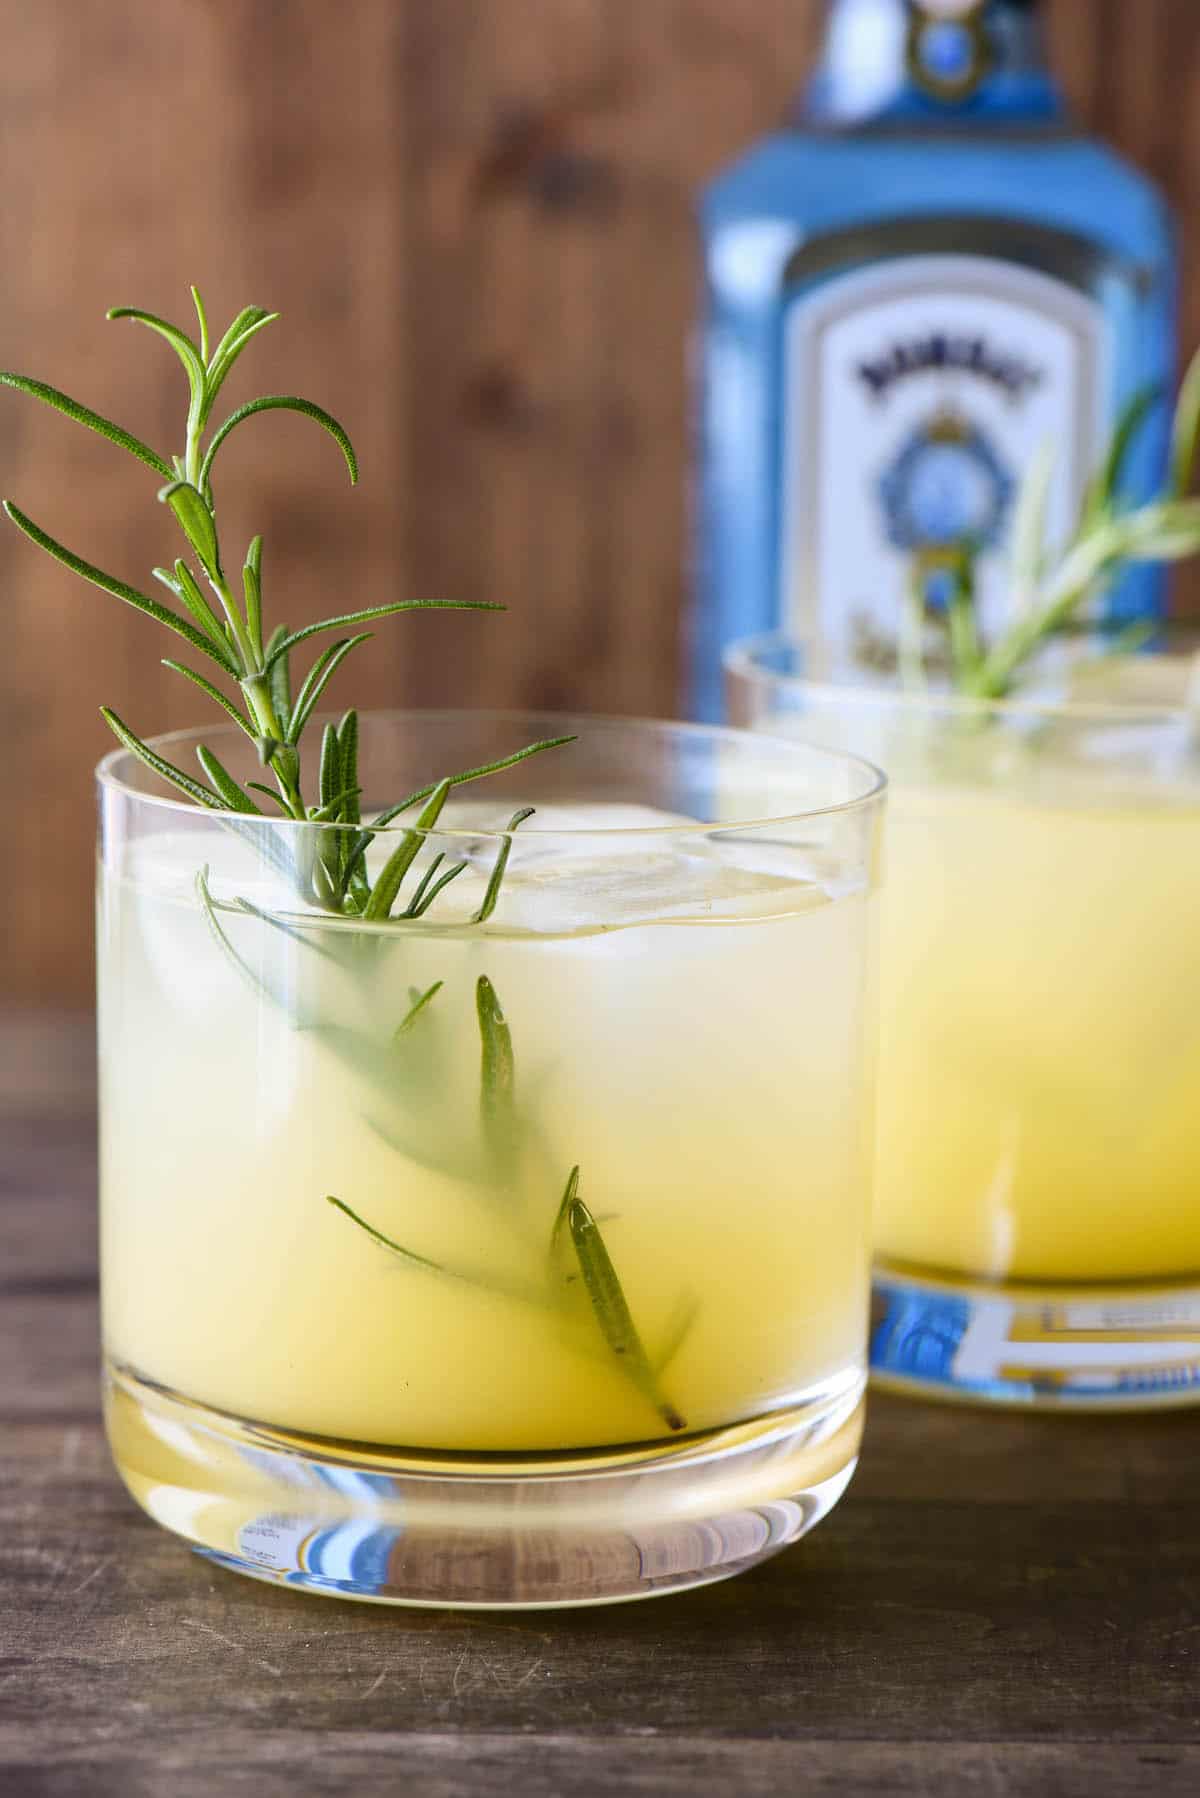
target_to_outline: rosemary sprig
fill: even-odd
[[[566,1275],[567,1283],[580,1279],[593,1318],[609,1354],[642,1397],[646,1399],[673,1434],[686,1431],[687,1421],[661,1387],[661,1376],[680,1349],[696,1318],[696,1302],[686,1293],[675,1310],[658,1364],[651,1363],[595,1216],[579,1196],[580,1168],[571,1170],[551,1233],[546,1283],[544,1290],[453,1267],[413,1252],[377,1228],[340,1199],[330,1196],[326,1200],[374,1242],[414,1270],[438,1274],[509,1297],[551,1308],[561,1300],[562,1286],[559,1264],[564,1241],[568,1235],[578,1273]]]
[[[1009,564],[1010,613],[1006,626],[990,642],[984,640],[978,624],[975,587],[979,545],[967,541],[954,550],[946,624],[952,680],[958,691],[972,698],[995,701],[1011,693],[1030,662],[1051,640],[1076,627],[1083,607],[1113,582],[1130,562],[1178,562],[1200,553],[1200,499],[1190,497],[1200,442],[1200,351],[1184,377],[1174,413],[1170,472],[1165,490],[1150,501],[1131,507],[1124,502],[1121,490],[1128,459],[1140,430],[1162,396],[1155,390],[1142,390],[1131,399],[1119,419],[1098,469],[1087,489],[1073,536],[1057,554],[1051,554],[1046,541],[1052,462],[1048,449],[1033,459],[1022,483],[1015,508]],[[924,673],[923,658],[914,654],[912,625],[903,635],[900,662],[906,685],[919,685]],[[919,616],[924,610],[923,593],[915,601]],[[1133,647],[1135,637],[1124,637],[1122,648]]]
[[[61,543],[10,500],[3,503],[8,517],[30,540],[85,580],[151,617],[212,663],[233,694],[177,658],[164,663],[199,690],[256,743],[261,763],[274,778],[273,801],[290,820],[333,825],[310,858],[308,897],[325,908],[380,920],[390,919],[402,879],[437,814],[405,836],[405,861],[389,860],[381,892],[372,891],[364,857],[373,837],[398,811],[393,807],[357,836],[339,827],[360,825],[356,716],[349,712],[337,730],[328,726],[323,739],[317,804],[305,801],[301,742],[327,687],[348,656],[371,636],[353,627],[393,615],[423,610],[503,611],[486,601],[399,600],[359,607],[294,629],[279,625],[264,637],[261,536],[252,538],[241,570],[240,597],[225,573],[213,479],[219,452],[234,432],[257,414],[288,410],[312,420],[336,443],[352,484],[358,480],[358,462],[349,435],[337,419],[312,401],[290,394],[266,394],[240,405],[212,429],[213,408],[231,371],[251,341],[279,316],[261,307],[245,307],[210,352],[209,324],[202,297],[192,288],[199,338],[140,308],[113,308],[108,317],[133,320],[170,344],[188,379],[188,404],[182,452],[168,458],[123,428],[44,381],[0,370],[0,382],[49,406],[123,449],[159,476],[158,500],[171,511],[188,553],[153,573],[182,609],[176,610],[98,567]],[[238,782],[205,745],[197,750],[203,780],[179,769],[155,751],[108,708],[102,713],[122,744],[160,777],[198,804],[220,812],[262,815],[249,783]],[[294,652],[317,633],[347,632],[322,650],[294,689],[290,662]],[[486,767],[452,777],[448,785],[484,776],[568,739],[534,745]],[[419,918],[453,875],[425,890],[420,904],[401,915]],[[495,885],[503,878],[511,838],[504,838]]]
[[[469,864],[438,851],[418,865],[453,788],[500,772],[573,740],[565,735],[529,744],[511,754],[433,781],[363,823],[358,716],[352,709],[322,729],[315,796],[306,797],[303,756],[307,731],[334,675],[372,633],[355,628],[388,616],[420,610],[502,611],[490,602],[396,601],[360,607],[293,629],[264,618],[262,538],[251,538],[236,586],[227,575],[213,484],[219,451],[234,432],[258,413],[289,410],[316,422],[340,449],[352,485],[358,478],[357,458],[345,428],[323,407],[294,395],[264,395],[238,407],[213,428],[213,410],[227,377],[251,341],[279,316],[260,307],[244,307],[213,348],[204,300],[193,287],[198,337],[144,310],[117,307],[108,317],[133,320],[168,343],[187,375],[188,401],[182,451],[167,458],[132,434],[41,380],[0,371],[0,383],[22,391],[118,446],[153,471],[187,552],[153,573],[176,604],[167,605],[90,563],[6,500],[7,517],[34,543],[85,580],[160,623],[212,666],[229,688],[174,657],[163,659],[255,744],[260,765],[275,781],[240,780],[207,744],[196,748],[201,778],[176,766],[138,736],[110,707],[101,712],[117,739],[153,773],[251,841],[282,870],[301,896],[332,914],[395,927],[418,921]],[[313,939],[310,924],[266,911],[246,898],[215,900],[206,866],[196,876],[197,901],[215,943],[259,1001],[278,1006],[294,1029],[311,1031],[363,1082],[372,1102],[399,1118],[399,1131],[363,1116],[400,1155],[492,1192],[509,1189],[519,1149],[527,1164],[546,1157],[535,1128],[519,1118],[512,1033],[491,979],[480,975],[474,992],[480,1063],[478,1140],[462,1141],[449,1124],[437,1032],[417,1028],[445,983],[410,989],[408,1009],[390,1036],[318,1018],[302,1019],[289,1008],[290,980],[279,993],[237,948],[227,920],[253,920],[345,971],[356,958]],[[607,1351],[673,1432],[686,1428],[684,1418],[661,1390],[660,1377],[692,1324],[693,1305],[675,1317],[657,1367],[646,1351],[596,1219],[579,1195],[579,1169],[574,1168],[559,1208],[548,1262],[528,1285],[489,1270],[469,1270],[413,1252],[332,1194],[327,1202],[380,1248],[409,1268],[554,1310],[565,1305],[572,1280],[580,1282]],[[534,813],[522,806],[508,818],[473,926],[487,924],[496,910],[517,830]],[[381,830],[420,805],[415,823],[402,830],[374,879],[366,857]],[[270,800],[286,819],[306,827],[288,842],[259,827],[265,815],[256,795]],[[295,682],[292,659],[297,649],[319,633],[337,633]],[[562,1279],[561,1259],[568,1236],[577,1272]]]
[[[660,1357],[650,1360],[596,1218],[579,1196],[580,1168],[571,1169],[551,1230],[544,1269],[546,1305],[560,1304],[572,1283],[579,1281],[606,1348],[626,1378],[651,1405],[673,1433],[685,1430],[687,1421],[661,1387],[661,1376],[676,1355],[694,1323],[697,1307],[690,1295],[683,1293],[668,1325]],[[476,983],[476,1007],[481,1049],[481,1123],[490,1158],[493,1180],[510,1170],[517,1142],[515,1070],[511,1033],[491,980],[482,975]],[[412,1255],[340,1201],[329,1200],[376,1241],[415,1265],[445,1272],[456,1272]],[[410,989],[410,1008],[393,1039],[399,1044],[443,984],[439,982],[423,993]],[[431,1153],[414,1144],[403,1144],[381,1132],[400,1151],[428,1166],[435,1163]],[[574,1271],[563,1274],[563,1259],[568,1240]],[[496,1282],[496,1289],[513,1297],[512,1283]],[[486,1275],[470,1276],[475,1284],[493,1284]],[[449,1170],[467,1178],[465,1167]]]

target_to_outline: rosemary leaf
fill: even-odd
[[[212,357],[207,372],[207,387],[205,407],[201,417],[201,423],[205,422],[220,389],[236,361],[255,335],[279,318],[280,314],[258,307],[246,307],[235,319],[223,337]]]
[[[256,733],[239,709],[206,678],[181,663],[169,658],[162,658],[162,665],[178,673],[195,685],[224,710],[251,740],[256,740]]]
[[[340,749],[337,730],[331,722],[325,726],[322,738],[319,779],[319,791],[321,808],[329,807],[342,787],[340,760]]]
[[[355,801],[361,792],[358,788],[343,788],[337,793],[323,806],[310,808],[310,820],[315,823],[329,823],[341,821],[346,804]]]
[[[575,736],[563,736],[535,742],[510,755],[487,764],[475,767],[447,778],[445,784],[453,787],[506,770],[546,750],[564,746],[576,741]],[[438,783],[432,783],[411,793],[397,804],[388,808],[372,821],[372,828],[383,828],[401,814],[433,793]]]
[[[166,340],[176,352],[188,377],[191,400],[189,415],[189,432],[202,425],[207,384],[206,371],[196,346],[188,336],[177,327],[148,312],[133,308],[111,308],[106,315],[110,320],[129,319],[141,323]]]
[[[360,633],[349,638],[341,639],[324,651],[307,676],[296,699],[287,728],[287,741],[293,745],[297,743],[326,686],[340,665],[354,648],[370,639],[371,633]]]
[[[511,1160],[515,1144],[515,1064],[511,1032],[494,987],[487,975],[480,975],[476,985],[476,1007],[481,1046],[480,1115],[484,1133],[503,1170]]]
[[[289,654],[285,644],[288,634],[286,626],[281,624],[276,626],[266,646],[263,665],[264,671],[269,677],[269,687],[275,710],[281,721],[290,717],[292,707]]]
[[[243,568],[243,584],[247,629],[252,647],[261,661],[263,654],[261,574],[262,544],[262,535],[256,535],[251,541]]]
[[[631,1382],[652,1405],[672,1432],[685,1430],[686,1420],[660,1390],[658,1379],[646,1353],[619,1280],[596,1221],[576,1191],[567,1208],[567,1222],[589,1300],[605,1342]]]
[[[37,545],[83,578],[165,625],[224,668],[226,672],[236,675],[238,670],[231,651],[220,652],[216,644],[205,634],[153,599],[89,563],[66,548],[32,521],[12,502],[4,501],[3,509],[11,521]]]
[[[447,780],[440,783],[433,791],[425,808],[419,816],[415,828],[404,832],[400,843],[388,860],[375,883],[362,915],[369,920],[382,921],[388,919],[403,882],[425,839],[425,834],[435,826],[452,783]]]
[[[358,467],[354,449],[344,428],[323,408],[295,396],[272,395],[261,397],[245,404],[232,413],[213,434],[201,466],[200,485],[205,489],[210,481],[212,465],[219,449],[234,429],[246,419],[258,413],[273,410],[290,410],[310,417],[332,436],[341,450],[346,462],[352,485],[358,481]]]
[[[221,571],[216,534],[212,515],[201,493],[187,481],[175,481],[163,487],[158,494],[159,501],[169,505],[207,575],[212,579],[220,579]]]
[[[419,900],[415,898],[401,915],[406,918],[418,918],[424,915],[443,890],[470,865],[465,861],[459,861],[444,871],[422,896]]]
[[[225,356],[232,345],[247,326],[268,316],[267,309],[255,306],[247,306],[240,311],[230,323],[209,360],[207,372],[211,378],[219,359]]]
[[[1084,521],[1097,518],[1117,500],[1130,451],[1145,420],[1164,397],[1162,387],[1151,383],[1135,393],[1120,414],[1103,463],[1089,487],[1084,504]]]
[[[199,327],[199,352],[202,362],[207,363],[209,352],[209,332],[207,316],[202,298],[197,287],[193,284],[190,289]]]
[[[364,1232],[374,1243],[416,1270],[434,1273],[481,1290],[525,1303],[544,1305],[544,1298],[534,1290],[512,1283],[492,1279],[484,1275],[452,1267],[411,1251],[377,1229],[338,1198],[327,1195],[327,1202]]]
[[[410,989],[410,1008],[396,1029],[393,1040],[397,1041],[411,1030],[416,1020],[424,1011],[444,985],[444,981],[438,980],[422,993],[415,988]]]
[[[285,817],[291,820],[293,815],[286,802],[276,790],[268,787],[262,783],[248,780],[245,784],[247,788],[265,795],[277,805]]]
[[[327,1202],[356,1225],[375,1243],[413,1267],[473,1283],[468,1276],[462,1275],[444,1265],[407,1249],[372,1226],[349,1206],[336,1197],[327,1196]]]
[[[110,728],[125,747],[161,778],[178,787],[197,803],[211,810],[226,812],[230,809],[225,801],[210,791],[192,777],[166,760],[134,734],[113,710],[101,706],[101,714]]]
[[[238,313],[227,328],[210,359],[207,372],[211,378],[217,370],[219,363],[228,357],[234,346],[247,330],[259,324],[273,321],[279,317],[279,313],[270,313],[268,309],[256,306],[247,306]]]
[[[174,573],[156,565],[152,570],[153,577],[163,584],[177,599],[182,597],[181,587]]]
[[[577,1198],[580,1176],[580,1168],[577,1164],[569,1174],[564,1193],[551,1232],[549,1251],[552,1266],[563,1244],[564,1234],[567,1230],[571,1207]]]
[[[472,918],[472,923],[484,923],[494,912],[512,848],[512,834],[505,834],[487,887],[482,905]],[[524,822],[534,815],[534,807],[526,807],[515,812],[508,823],[507,832],[512,833]]]
[[[213,786],[230,809],[261,816],[261,809],[225,768],[216,755],[203,744],[196,749],[197,758]]]
[[[264,665],[269,672],[278,657],[287,653],[300,642],[317,633],[397,614],[418,611],[441,610],[495,612],[505,610],[503,606],[489,602],[481,602],[428,600],[396,602],[322,620],[282,637],[273,649],[268,649]]]
[[[425,870],[413,895],[409,905],[404,915],[409,916],[414,914],[414,910],[419,904],[436,874],[439,867],[445,858],[444,852],[439,851],[432,859]]]
[[[952,571],[953,583],[948,602],[948,620],[952,657],[957,679],[969,691],[977,676],[982,654],[977,634],[975,574],[974,555],[964,550]]]
[[[339,746],[343,776],[353,796],[344,809],[343,820],[350,824],[359,824],[361,814],[358,796],[361,790],[358,785],[358,754],[359,732],[357,711],[352,709],[343,716],[338,730]],[[348,850],[350,840],[348,834],[343,839],[343,851]]]
[[[347,861],[347,879],[353,876],[361,865],[361,858],[373,840],[372,832],[385,827],[406,811],[435,792],[439,783],[430,783],[379,814],[351,845]],[[564,746],[576,740],[574,736],[564,736],[535,742],[507,757],[462,772],[448,778],[445,784],[454,787],[508,769],[546,750]]]
[[[180,559],[175,562],[175,572],[173,580],[162,571],[154,570],[155,574],[169,585],[187,607],[202,630],[212,639],[224,658],[228,658],[231,672],[235,671],[236,658],[226,630],[207,600],[186,562]]]
[[[358,782],[358,716],[356,711],[350,710],[344,715],[338,728],[339,753],[343,778],[346,783],[346,797],[340,813],[340,820],[345,824],[357,826],[361,818],[361,789]],[[336,845],[337,869],[337,896],[342,908],[346,908],[348,863],[354,839],[349,830],[337,832]],[[360,909],[357,899],[351,909]]]
[[[38,399],[123,448],[166,479],[171,479],[173,471],[170,465],[151,448],[130,433],[46,383],[8,371],[0,371],[0,383],[22,391]]]
[[[320,805],[309,813],[314,822],[335,819],[338,813],[343,786],[338,735],[335,725],[327,722],[322,739],[319,778]],[[312,871],[314,889],[319,903],[328,910],[340,909],[340,875],[341,853],[338,841],[340,832],[319,832],[316,839],[316,856]]]

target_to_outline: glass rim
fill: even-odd
[[[823,702],[929,714],[941,712],[954,716],[1037,717],[1082,722],[1195,721],[1197,710],[1186,704],[1151,699],[1095,700],[1016,693],[997,698],[970,695],[950,690],[873,686],[866,679],[818,677],[792,672],[771,671],[756,658],[773,649],[804,650],[803,640],[775,630],[739,638],[722,650],[722,664],[725,672],[761,689],[777,687],[803,692]],[[1200,641],[1193,632],[1191,640],[1200,654]]]
[[[457,707],[429,708],[372,708],[360,714],[360,724],[378,722],[442,723],[452,721],[531,722],[555,728],[555,734],[579,734],[579,726],[611,733],[634,730],[673,734],[694,740],[723,739],[760,750],[766,745],[811,763],[857,771],[864,781],[863,790],[849,798],[730,820],[696,820],[660,825],[577,828],[537,827],[535,819],[520,828],[520,839],[611,840],[671,839],[715,832],[746,832],[834,816],[850,816],[879,805],[886,793],[889,778],[876,764],[858,754],[730,726],[616,714],[562,713],[525,708]],[[320,822],[207,808],[189,800],[141,790],[125,781],[117,769],[126,761],[142,767],[133,751],[122,745],[107,752],[93,770],[100,789],[115,792],[134,802],[187,818],[240,819],[246,827],[288,831],[319,829],[359,833],[367,829],[380,836],[414,833],[429,838],[501,841],[515,834],[504,827],[426,827],[396,818],[383,825]],[[145,739],[149,748],[165,751],[182,742],[236,741],[246,736],[237,725],[220,724],[182,728]],[[342,713],[314,713],[310,726],[338,720]],[[409,804],[414,807],[435,788],[431,782]]]

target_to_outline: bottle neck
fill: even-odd
[[[970,122],[1031,123],[1062,119],[1064,101],[1047,67],[1039,0],[832,0],[822,60],[806,96],[805,122],[840,125],[897,122],[952,126]]]

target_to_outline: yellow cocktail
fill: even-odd
[[[1182,790],[1087,792],[1064,776],[1056,795],[1053,777],[1023,793],[899,781],[888,832],[892,897],[884,913],[882,1062],[876,1243],[882,1257],[1001,1281],[1163,1281],[1200,1268],[1200,873],[1200,795]]]
[[[100,908],[104,1323],[118,1461],[141,1502],[227,1559],[258,1564],[264,1519],[288,1507],[247,1500],[238,1420],[321,1461],[336,1442],[356,1444],[365,1471],[412,1456],[500,1457],[545,1479],[599,1450],[650,1464],[682,1455],[720,1465],[722,1431],[797,1443],[768,1477],[776,1498],[847,1478],[859,1427],[866,1332],[873,1057],[874,773],[828,756],[775,753],[732,734],[660,733],[651,803],[613,804],[587,757],[590,724],[574,753],[586,796],[569,804],[554,790],[511,843],[500,903],[480,922],[510,800],[452,802],[413,862],[409,888],[461,860],[464,868],[428,913],[386,923],[332,919],[301,904],[263,840],[287,832],[214,820],[114,789]],[[610,1476],[587,1500],[610,1531],[627,1524],[632,1491]],[[802,816],[746,830],[773,778]],[[626,740],[639,753],[646,727],[595,726],[606,756]],[[683,1521],[708,1504],[703,1473],[691,1470],[692,1499],[669,1504]],[[746,1510],[752,1489],[723,1470],[735,1512]],[[396,839],[383,832],[369,850],[372,876]],[[836,805],[825,817],[804,816],[817,796]]]
[[[1167,659],[1073,673],[1070,690],[991,706],[865,682],[838,687],[754,664],[754,651],[733,678],[739,721],[853,747],[884,764],[892,782],[882,940],[882,1022],[875,1239],[882,1315],[875,1334],[875,1367],[886,1374],[986,1397],[1135,1403],[1187,1396],[1200,1371],[1200,718],[1186,709],[1187,666]]]

